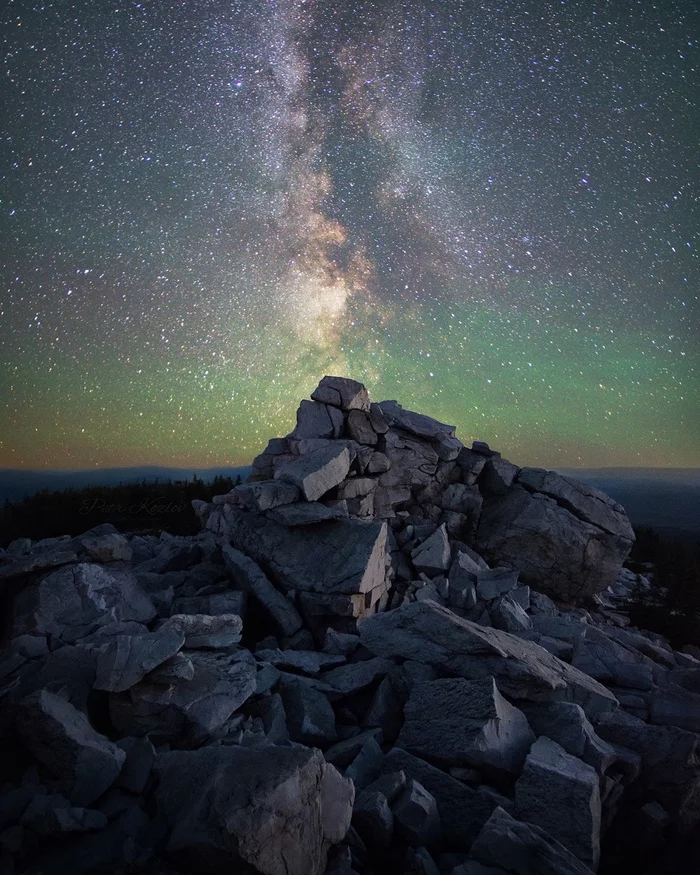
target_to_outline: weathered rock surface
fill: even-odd
[[[159,778],[156,801],[166,820],[169,833],[167,849],[181,864],[184,860],[192,868],[251,864],[262,875],[321,875],[325,871],[328,847],[344,838],[351,821],[354,790],[351,782],[344,780],[331,765],[325,763],[320,752],[301,747],[293,748],[267,746],[259,750],[237,747],[209,747],[194,751],[175,751],[158,755],[156,766]]]
[[[590,715],[614,709],[618,702],[603,686],[533,643],[499,630],[486,628],[456,615],[448,609],[427,600],[402,606],[395,610],[368,618],[360,628],[361,641],[371,651],[379,655],[399,655],[443,668],[454,674],[473,680],[493,676],[499,689],[507,697],[536,701],[575,701]]]
[[[445,765],[472,765],[485,771],[519,775],[535,737],[524,714],[506,701],[499,692],[492,677],[470,682],[461,678],[447,678],[415,684],[404,709],[405,721],[396,744],[417,756]]]
[[[523,771],[515,786],[515,805],[513,813],[516,818],[541,827],[562,844],[593,870],[597,869],[600,853],[601,806],[598,776],[594,769],[566,752],[561,746],[542,735],[533,745],[527,757]]]

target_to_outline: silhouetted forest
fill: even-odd
[[[627,612],[633,625],[665,635],[676,650],[687,644],[700,645],[700,539],[693,543],[665,539],[651,528],[637,528],[635,532],[637,539],[627,564],[632,570],[650,577],[652,585],[651,590],[639,588],[635,591]],[[653,563],[652,573],[645,563]]]
[[[241,479],[219,476],[207,482],[194,475],[191,481],[144,481],[114,486],[96,486],[56,491],[44,490],[13,503],[6,500],[0,512],[0,546],[5,547],[15,538],[28,537],[34,540],[67,534],[71,536],[78,535],[98,524],[111,523],[121,531],[153,532],[157,534],[163,531],[179,535],[195,534],[201,527],[190,503],[195,498],[210,501],[214,495],[227,493]]]

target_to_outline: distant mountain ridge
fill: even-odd
[[[110,486],[143,481],[191,480],[194,474],[207,482],[217,476],[225,476],[246,478],[250,472],[250,466],[199,468],[190,468],[155,466],[137,466],[68,471],[0,469],[0,502],[8,499],[13,502],[21,500],[25,495],[31,495],[44,489],[59,491],[70,487],[79,489],[88,486]]]

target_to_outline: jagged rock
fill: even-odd
[[[123,751],[105,737],[93,729],[85,715],[64,699],[46,690],[39,690],[21,701],[16,720],[17,730],[24,744],[28,749],[60,783],[63,792],[76,806],[86,806],[95,801],[117,778],[126,757]]]
[[[345,633],[341,633],[329,628],[326,633],[323,648],[324,652],[333,655],[341,655],[348,657],[356,650],[360,643],[359,636]]]
[[[378,404],[382,413],[387,420],[390,426],[394,426],[419,437],[438,441],[443,437],[455,437],[455,426],[447,425],[425,415],[405,410],[395,401],[383,401]]]
[[[192,651],[189,657],[195,669],[191,681],[180,681],[169,686],[154,681],[148,676],[125,693],[111,694],[110,699],[110,717],[115,727],[125,735],[141,736],[148,734],[154,739],[170,740],[183,739],[200,743],[225,724],[231,715],[256,691],[256,668],[253,658],[234,661],[235,655]]]
[[[491,797],[479,790],[475,790],[446,774],[440,770],[396,746],[386,755],[382,769],[382,774],[387,775],[397,772],[403,772],[407,779],[415,779],[434,797],[438,810],[444,839],[459,847],[468,847],[478,834],[497,804]]]
[[[505,700],[499,692],[494,680],[491,676],[482,680],[468,681],[462,678],[448,678],[415,684],[404,709],[405,721],[397,741],[398,746],[418,756],[444,765],[471,765],[496,774],[519,774],[535,737],[524,714]]]
[[[270,520],[243,513],[232,517],[231,538],[235,546],[266,566],[275,582],[286,590],[299,590],[303,592],[348,594],[369,592],[378,587],[387,589],[386,571],[389,560],[387,552],[387,528],[384,522],[367,523],[351,519],[328,523],[314,531],[302,529],[292,531]],[[224,555],[228,562],[229,551],[223,547]]]
[[[108,573],[98,565],[81,563],[50,573],[39,582],[22,589],[16,596],[13,613],[13,635],[29,634],[48,635],[72,643],[108,622],[133,620],[146,623],[156,615],[153,604],[132,576],[128,574],[117,575]]]
[[[177,653],[186,641],[184,631],[174,628],[138,635],[121,635],[114,638],[100,654],[97,660],[95,688],[115,692],[124,691],[135,685],[148,673]]]
[[[89,531],[76,539],[82,551],[91,560],[96,562],[128,561],[132,559],[133,551],[126,538],[116,531],[91,535]]]
[[[325,653],[313,651],[289,650],[284,651],[278,650],[261,649],[256,651],[256,658],[286,669],[292,668],[311,675],[317,675],[322,669],[345,664],[345,657],[341,655],[332,655]]]
[[[517,586],[518,580],[518,572],[510,569],[501,567],[497,567],[492,569],[483,569],[476,572],[477,580],[477,595],[483,600],[487,601],[509,593]]]
[[[302,400],[297,411],[297,424],[290,437],[294,439],[334,438],[340,437],[343,425],[343,417],[341,412],[335,407],[315,401]]]
[[[542,493],[530,493],[521,485],[515,484],[505,494],[491,496],[484,504],[475,538],[475,547],[489,562],[494,560],[517,567],[524,583],[569,602],[604,590],[615,581],[632,543],[630,538],[607,530],[584,520]]]
[[[526,631],[532,628],[532,621],[523,608],[509,595],[505,595],[495,600],[493,604],[489,606],[489,613],[493,626],[498,629],[513,633],[518,633]]]
[[[19,557],[8,563],[0,564],[0,581],[7,581],[41,571],[76,562],[78,558],[77,552],[73,550],[58,550],[48,553],[37,553]]]
[[[386,849],[390,844],[393,836],[394,822],[393,814],[385,796],[381,792],[364,790],[356,797],[353,811],[352,824],[367,845]]]
[[[347,378],[330,376],[324,376],[318,386],[310,396],[314,400],[337,407],[344,411],[357,410],[370,410],[369,394],[363,384]]]
[[[371,651],[379,655],[401,656],[444,668],[453,674],[470,679],[478,679],[492,675],[503,694],[513,698],[537,701],[575,700],[590,715],[615,708],[617,704],[616,698],[601,685],[576,669],[562,662],[537,645],[502,631],[483,627],[456,615],[447,608],[428,601],[404,605],[393,611],[367,618],[360,627],[360,640]]]
[[[174,751],[158,755],[157,768],[160,779],[156,794],[158,809],[165,817],[169,829],[168,852],[194,871],[214,865],[237,869],[247,863],[264,875],[322,875],[326,865],[328,848],[342,839],[350,826],[354,793],[351,782],[344,780],[333,767],[325,763],[320,751],[299,747],[292,748],[268,746],[262,749],[235,747],[207,747],[194,751]]]
[[[518,481],[529,490],[552,497],[561,506],[572,512],[575,516],[608,532],[634,542],[634,533],[624,508],[601,491],[589,485],[557,473],[543,469],[526,467],[519,470]]]
[[[415,568],[428,574],[436,574],[449,568],[451,563],[451,552],[446,530],[443,524],[435,532],[412,551],[411,556]]]
[[[336,741],[335,715],[326,695],[301,680],[291,680],[280,686],[280,693],[284,706],[290,736],[293,740],[305,745],[326,745]]]
[[[487,493],[501,495],[507,493],[520,469],[515,465],[506,460],[496,456],[490,456],[486,461],[479,479],[479,483]]]
[[[184,635],[184,646],[188,649],[232,649],[241,641],[242,625],[241,617],[235,614],[221,614],[216,616],[185,614],[173,615],[162,623],[158,630],[171,630],[178,635]]]
[[[348,473],[351,461],[349,450],[346,445],[337,445],[331,444],[304,456],[300,457],[278,469],[274,478],[297,486],[303,493],[306,501],[315,501],[344,480]]]
[[[439,839],[441,830],[440,819],[435,798],[416,780],[410,778],[404,791],[395,804],[393,811],[397,832],[412,845],[417,847],[432,844]]]
[[[372,738],[380,744],[383,737],[382,729],[374,728],[359,733],[347,739],[342,740],[334,744],[326,750],[324,756],[327,761],[340,768],[346,768],[357,756],[367,741]]]
[[[367,412],[360,410],[351,410],[348,415],[347,422],[347,432],[349,437],[360,444],[370,446],[375,446],[378,441],[378,436],[371,424],[370,416]]]
[[[364,743],[362,747],[345,771],[345,777],[351,779],[358,790],[364,789],[379,777],[385,758],[380,746],[375,738],[370,737]]]
[[[339,501],[330,506],[325,505],[319,502],[310,502],[306,502],[279,506],[268,512],[269,518],[289,527],[314,525],[331,520],[347,519],[348,515],[348,507],[346,501]]]
[[[387,472],[391,467],[391,462],[385,454],[381,452],[373,452],[367,464],[367,473],[372,474],[381,474]]]
[[[563,845],[542,828],[516,820],[501,807],[497,807],[472,846],[471,853],[475,860],[490,867],[499,866],[503,871],[520,875],[592,875],[592,871]]]
[[[365,497],[374,491],[377,487],[377,483],[376,479],[365,477],[357,477],[349,479],[339,486],[338,493],[340,499],[355,499]]]
[[[676,727],[650,725],[619,710],[614,712],[599,715],[594,723],[597,734],[604,740],[631,750],[641,756],[642,768],[639,778],[634,785],[635,793],[657,800],[671,815],[683,833],[689,833],[700,821],[700,737],[696,734]]]
[[[195,670],[191,659],[181,652],[176,654],[147,675],[146,680],[151,683],[156,684],[164,684],[168,685],[182,681],[190,681],[194,676]]]
[[[554,703],[533,704],[529,703],[523,706],[523,710],[532,728],[538,736],[545,736],[558,744],[568,753],[579,758],[602,774],[618,759],[618,754],[610,744],[599,737],[580,706],[572,702],[552,702]]]
[[[290,504],[302,500],[301,490],[294,484],[272,479],[263,481],[251,482],[238,485],[225,497],[232,504],[237,504],[247,509],[262,512],[284,505]]]
[[[236,549],[229,544],[224,543],[221,548],[224,561],[235,583],[247,592],[252,594],[269,614],[280,632],[286,635],[292,635],[302,627],[302,620],[295,608],[288,598],[278,591],[255,562],[242,552]]]
[[[597,869],[600,853],[601,807],[598,776],[593,768],[567,753],[559,744],[542,735],[533,745],[527,757],[522,774],[516,783],[514,816],[522,821],[535,824],[545,830],[593,870]]]
[[[380,657],[348,664],[325,672],[321,675],[321,680],[330,685],[339,692],[349,695],[363,689],[385,675],[394,667],[394,661]]]
[[[675,685],[655,690],[651,697],[649,712],[651,722],[655,724],[679,727],[700,734],[700,695],[693,693]]]

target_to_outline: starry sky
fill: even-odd
[[[8,1],[0,15],[2,58],[0,148],[0,467],[69,469],[146,464],[197,466],[247,464],[270,438],[292,430],[296,406],[326,373],[365,381],[375,401],[387,398],[454,424],[463,441],[484,440],[517,463],[546,466],[700,466],[698,353],[699,5],[687,0],[373,0],[135,0]]]

